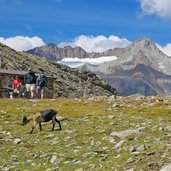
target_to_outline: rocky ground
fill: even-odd
[[[171,97],[146,97],[137,95],[126,97],[94,97],[87,99],[61,99],[43,100],[11,99],[0,99],[0,170],[6,171],[11,170],[20,171],[57,171],[84,171],[88,170],[92,171],[96,170],[127,171],[165,171],[171,167]],[[49,131],[52,125],[49,123],[43,125],[43,131],[40,133],[38,127],[36,127],[33,134],[28,134],[31,128],[31,123],[25,126],[21,126],[21,119],[24,114],[28,116],[33,113],[47,108],[52,108],[60,111],[58,116],[61,121],[62,127],[62,131],[58,131],[58,125],[57,123],[54,132]]]

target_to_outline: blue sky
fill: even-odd
[[[111,35],[121,40],[121,42],[118,46],[123,43],[123,46],[142,37],[147,37],[154,41],[162,47],[165,48],[170,48],[171,38],[171,13],[169,7],[171,4],[171,0],[0,0],[0,41],[5,44],[11,46],[16,43],[15,40],[16,36],[25,39],[25,42],[28,41],[26,46],[23,48],[29,49],[29,48],[45,44],[50,42],[58,44],[62,42],[64,44],[70,43],[74,44],[77,40],[81,41],[79,36],[83,35],[84,39],[81,40],[91,40],[91,42],[100,37],[108,40]],[[112,43],[110,38],[110,43],[103,43],[104,47]],[[28,46],[30,40],[32,45]],[[123,39],[124,38],[126,39],[126,44]],[[85,37],[90,38],[92,39],[85,39]],[[21,46],[21,42],[17,43]],[[117,44],[113,45],[117,47]]]

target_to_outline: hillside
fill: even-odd
[[[64,171],[103,170],[108,171],[112,170],[123,171],[148,171],[166,171],[168,170],[160,170],[170,164],[171,148],[171,128],[170,124],[171,104],[171,99],[167,98],[136,96],[131,96],[126,98],[120,97],[118,99],[112,97],[100,97],[87,99],[68,100],[70,99],[36,100],[16,100],[6,99],[0,100],[0,143],[1,147],[0,154],[0,170],[25,170],[40,171],[44,170],[49,171],[55,170]],[[56,109],[59,111],[58,118],[60,118],[62,126],[62,131],[58,131],[58,124],[56,124],[54,133],[49,131],[52,125],[51,123],[43,124],[41,133],[37,125],[32,135],[28,135],[32,126],[32,122],[25,126],[21,126],[21,119],[23,115],[28,116],[34,112],[37,112],[48,108]]]
[[[45,59],[41,59],[38,57],[22,52],[17,52],[14,50],[4,45],[0,44],[1,69],[5,69],[22,70],[28,71],[26,70],[31,66],[35,72],[39,73],[40,72],[45,72],[47,76],[48,75],[53,77],[56,78],[55,85],[54,97],[68,97],[70,98],[83,97],[99,96],[106,95],[111,95],[116,93],[115,89],[110,87],[105,81],[99,79],[96,75],[89,72],[79,71],[76,69],[72,69],[66,66],[60,65],[53,62],[51,62]]]

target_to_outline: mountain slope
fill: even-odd
[[[60,65],[38,57],[22,52],[17,52],[14,50],[4,45],[0,44],[1,69],[27,70],[30,66],[31,66],[35,72],[45,72],[47,75],[52,76],[56,79],[54,87],[55,87],[54,96],[55,97],[68,97],[72,98],[85,96],[86,97],[96,96],[107,95],[111,95],[116,93],[115,89],[110,87],[110,86],[90,72],[81,72],[76,69],[72,69],[66,66]]]
[[[110,62],[106,62],[94,67],[91,65],[85,65],[81,68],[84,70],[89,70],[95,73],[100,77],[107,81],[110,85],[116,88],[121,95],[129,95],[133,94],[138,93],[145,95],[171,95],[171,58],[162,53],[152,41],[146,38],[142,38],[131,44],[125,48],[120,49],[120,55],[118,59],[114,61]],[[116,52],[117,51],[113,50],[114,55],[116,56]]]

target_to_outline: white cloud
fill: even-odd
[[[171,9],[170,11],[171,4],[171,0],[138,0],[140,3],[141,9],[144,15],[156,15],[160,16],[164,18],[171,19]]]
[[[24,51],[37,47],[45,45],[45,44],[42,39],[36,36],[32,37],[16,36],[14,37],[6,38],[0,37],[0,42],[18,51]]]
[[[107,37],[100,35],[95,37],[93,36],[88,36],[82,35],[77,37],[71,42],[63,42],[57,45],[60,47],[63,47],[69,45],[73,47],[79,46],[83,48],[86,52],[102,52],[109,49],[117,47],[124,47],[131,43],[131,42],[124,38],[122,38],[122,39],[116,36],[110,35],[112,36]]]

